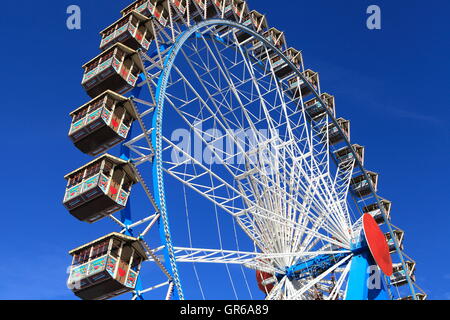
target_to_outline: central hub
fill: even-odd
[[[292,266],[286,268],[286,276],[291,280],[299,280],[311,277],[315,278],[333,266],[338,263],[352,253],[347,251],[342,251],[341,253],[331,254],[324,254],[308,260],[298,262]]]

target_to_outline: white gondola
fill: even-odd
[[[167,8],[167,3],[166,5],[167,0],[161,1],[163,0],[139,0],[134,2],[121,11],[122,15],[126,15],[133,11],[136,11],[145,16],[149,18],[154,18],[162,27],[166,26],[169,20],[169,14]]]
[[[213,5],[215,6],[216,10],[218,13],[218,17],[224,19],[227,17],[232,15],[233,7],[233,1],[231,0],[212,0]]]
[[[147,259],[146,251],[140,240],[136,238],[131,237],[118,233],[112,233],[89,243],[84,245],[69,252],[73,257],[72,263],[69,274],[68,285],[77,296],[84,300],[103,300],[112,298],[134,290],[136,286],[139,275],[142,262]]]
[[[95,98],[107,90],[111,90],[122,95],[130,91],[136,86],[139,74],[143,72],[144,68],[139,57],[138,52],[118,42],[84,65],[83,66],[84,72],[82,84],[87,93],[91,98]]]
[[[248,6],[245,0],[233,0],[233,15],[229,18],[232,19],[234,18],[235,21],[238,22],[242,23],[244,19],[248,16],[248,12],[249,12]]]
[[[216,8],[219,13],[219,17],[223,19],[231,20],[237,22],[241,22],[244,18],[247,13],[248,15],[248,9],[247,4],[245,0],[214,0],[213,2]]]
[[[148,50],[154,37],[150,21],[147,17],[135,11],[131,11],[111,25],[100,32],[102,38],[100,48],[103,51],[109,48],[116,43],[119,42],[132,49],[135,50],[141,49]]]
[[[314,120],[320,119],[324,117],[327,113],[325,108],[328,108],[333,116],[337,115],[336,114],[335,105],[335,97],[327,93],[321,94],[321,98],[325,104],[324,106],[316,97],[306,102],[305,103],[305,111],[308,115],[308,116]]]
[[[233,0],[214,0],[212,1],[218,13],[218,18],[222,19],[235,21],[237,20],[233,9],[234,5]],[[216,32],[221,33],[227,31],[229,28],[229,26],[224,25],[220,25],[216,27],[215,26]]]
[[[295,74],[295,70],[301,70],[303,65],[303,61],[301,52],[293,48],[288,48],[283,54],[294,64],[296,69],[293,68],[285,61],[278,55],[276,55],[271,58],[272,66],[274,72],[276,76],[280,79],[285,79]]]
[[[275,28],[272,28],[267,31],[263,33],[263,37],[274,46],[280,50],[286,45],[286,41],[285,36],[283,32]],[[263,61],[267,59],[268,57],[272,57],[275,53],[273,49],[266,47],[260,40],[256,39],[253,42],[252,50],[255,57],[259,60]]]
[[[187,12],[188,2],[187,0],[169,0],[165,3],[165,7],[169,10],[169,5],[171,6],[171,10],[170,10],[173,22],[179,23],[183,21],[183,19],[186,19]]]
[[[113,91],[107,90],[101,95],[80,107],[71,113],[72,121],[69,133],[70,138],[78,149],[83,152],[92,156],[96,156],[108,150],[126,139],[130,131],[132,122],[137,118],[134,105],[131,99],[125,97],[117,94]]]
[[[335,145],[344,141],[346,137],[349,141],[350,139],[350,121],[342,118],[339,118],[336,120],[339,126],[342,130],[345,136],[345,137],[342,135],[339,129],[334,123],[334,122],[327,125],[322,129],[323,133],[324,134],[328,134],[328,138],[330,146],[331,145]]]
[[[416,264],[415,262],[411,260],[406,260],[408,261],[405,261],[406,266],[406,270],[404,269],[402,264],[401,263],[395,264],[393,266],[394,272],[390,278],[390,282],[392,286],[399,287],[408,284],[407,277],[408,274],[409,276],[414,283],[415,279]]]
[[[399,243],[400,250],[403,250],[404,235],[405,235],[404,231],[399,229],[394,229],[393,232],[397,239],[398,245]],[[389,249],[391,254],[395,252],[396,250],[394,239],[392,239],[391,235],[389,232],[385,234],[386,240],[388,244]]]
[[[218,6],[219,16],[220,18],[236,22],[241,22],[245,19],[248,14],[248,8],[245,0],[216,0],[217,4],[221,3],[220,9]],[[226,31],[230,28],[227,26],[218,26],[216,28],[217,32],[221,33]]]
[[[216,6],[214,5],[213,0],[192,0],[192,2],[196,8],[198,13],[198,14],[194,13],[194,15],[190,14],[193,18],[193,20],[197,22],[211,18],[217,15],[218,11],[216,10]]]
[[[320,81],[319,74],[310,69],[303,71],[303,75],[312,87],[308,86],[306,82],[299,77],[294,77],[288,80],[288,90],[293,99],[299,99],[301,95],[302,99],[305,99],[312,95],[315,91],[320,93]]]
[[[377,191],[378,183],[378,174],[373,172],[367,171],[368,177],[369,175],[369,180],[367,180],[364,174],[362,174],[353,178],[352,179],[350,185],[351,189],[353,193],[356,197],[361,198],[365,197],[371,194],[372,192],[371,187],[371,185],[375,192]]]
[[[416,300],[415,298],[414,300],[412,295],[410,296],[405,297],[397,299],[399,300],[408,301],[417,300],[422,301],[427,300],[427,295],[423,293],[416,293]]]
[[[255,10],[251,11],[251,12],[244,16],[242,24],[245,26],[258,33],[261,33],[267,29],[268,27],[266,16],[262,14]],[[252,37],[247,32],[241,31],[237,31],[236,33],[236,37],[239,43],[243,43]]]
[[[336,159],[339,164],[354,160],[354,155],[352,151],[352,149],[356,152],[357,158],[361,163],[363,166],[364,164],[365,152],[365,148],[364,147],[357,144],[354,144],[351,149],[349,146],[347,146],[338,150],[334,153]]]
[[[363,212],[371,215],[380,226],[386,222],[379,207],[378,202],[375,202],[375,203],[368,205],[363,208]],[[381,202],[382,205],[386,214],[388,220],[390,220],[391,214],[390,216],[392,203],[388,200],[382,199]]]
[[[139,181],[134,171],[130,162],[107,154],[105,154],[89,163],[65,176],[67,183],[63,204],[72,215],[81,221],[93,223],[125,208],[131,193],[132,186]]]

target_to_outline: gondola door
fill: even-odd
[[[122,121],[121,116],[122,118],[123,113],[122,111],[122,114],[118,114],[117,110],[114,110],[111,120],[111,127],[113,128],[115,132],[118,132],[119,130],[120,125]]]
[[[121,259],[118,267],[117,276],[116,280],[123,284],[125,284],[127,274],[128,270],[128,264],[124,261],[122,260]]]
[[[110,184],[109,191],[108,190],[108,195],[109,195],[111,199],[116,200],[118,195],[119,189],[120,188],[119,183],[118,183],[113,179]]]

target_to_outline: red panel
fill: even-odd
[[[124,277],[126,275],[126,271],[121,268],[118,268],[118,273],[120,277]]]
[[[363,219],[363,226],[366,240],[368,244],[371,253],[374,259],[378,265],[385,275],[390,276],[393,274],[393,269],[391,256],[389,252],[389,248],[385,236],[373,217],[369,214],[364,214]]]
[[[116,195],[118,192],[118,191],[115,187],[111,186],[110,187],[110,192],[112,195]]]
[[[273,290],[274,286],[274,284],[270,284],[266,285],[262,284],[262,282],[273,277],[271,274],[261,271],[258,270],[256,273],[256,276],[259,289],[264,293],[269,293]]]
[[[112,125],[114,129],[117,129],[119,125],[119,123],[113,118],[111,122]]]

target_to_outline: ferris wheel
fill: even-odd
[[[94,157],[92,161],[68,174],[64,205],[75,218],[91,224],[113,224],[116,231],[74,249],[68,284],[72,291],[81,299],[107,299],[131,292],[133,299],[207,299],[211,298],[287,300],[425,299],[426,295],[415,282],[415,262],[403,252],[404,232],[391,223],[391,202],[377,196],[378,174],[364,168],[364,147],[350,142],[350,121],[336,116],[335,97],[322,90],[318,73],[305,67],[302,52],[288,46],[284,33],[268,25],[265,15],[250,9],[244,0],[139,0],[125,8],[120,19],[101,32],[100,54],[84,65],[83,87],[92,100],[71,113],[70,139],[80,151]]]

